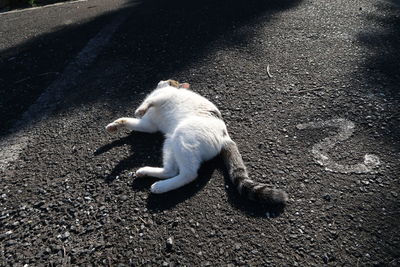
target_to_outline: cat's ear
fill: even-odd
[[[181,85],[180,83],[180,88],[190,89],[188,88],[190,88],[190,84],[188,83],[182,83]]]

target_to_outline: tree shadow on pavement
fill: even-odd
[[[397,150],[400,150],[400,112],[398,108],[400,104],[400,14],[400,7],[395,5],[397,1],[393,1],[393,5],[383,2],[377,2],[376,6],[379,11],[367,16],[368,20],[380,26],[375,30],[361,33],[358,37],[359,41],[371,51],[364,64],[364,71],[363,76],[369,86],[372,90],[371,92],[377,99],[382,99],[387,103],[391,104],[392,115],[381,119],[380,125],[386,125],[386,127],[377,127],[377,132],[384,136],[390,143],[397,143]]]
[[[223,39],[222,46],[242,48],[251,41],[255,34],[252,30],[239,30],[242,26],[260,23],[256,20],[261,17],[264,22],[272,18],[272,14],[294,6],[300,2],[299,0],[286,0],[282,1],[272,0],[263,1],[257,0],[230,0],[206,1],[196,0],[192,1],[174,0],[170,1],[156,0],[144,1],[135,12],[135,16],[131,16],[122,26],[120,31],[126,43],[116,45],[115,53],[108,54],[110,58],[124,58],[135,59],[126,62],[129,69],[131,84],[139,83],[145,88],[150,88],[160,80],[170,78],[175,73],[190,66],[203,58],[212,51],[214,41]]]
[[[376,1],[375,6],[376,10],[367,15],[366,19],[374,26],[365,31],[358,34],[358,41],[368,49],[359,73],[364,84],[368,89],[365,93],[370,99],[370,107],[369,114],[375,119],[371,127],[375,132],[375,136],[383,141],[386,145],[385,156],[382,160],[386,166],[392,165],[392,169],[382,167],[381,177],[388,180],[390,186],[379,188],[379,194],[372,196],[361,196],[360,201],[372,204],[372,210],[368,215],[368,226],[379,230],[379,237],[386,241],[375,245],[387,253],[378,256],[382,262],[376,265],[398,265],[399,249],[398,243],[392,240],[398,240],[399,226],[399,202],[397,196],[399,189],[397,181],[390,181],[390,177],[397,177],[400,170],[398,155],[400,148],[400,75],[400,7],[397,0],[389,0],[387,1]],[[391,255],[394,259],[389,263],[385,263],[387,255]],[[371,236],[371,243],[377,242]],[[381,210],[385,211],[383,216]]]
[[[124,12],[130,14],[129,18],[123,23],[115,34],[119,41],[109,45],[109,49],[105,49],[103,56],[110,58],[110,70],[118,68],[121,60],[125,60],[129,73],[122,73],[120,78],[126,80],[126,84],[142,84],[141,88],[151,88],[157,81],[171,77],[175,73],[203,58],[206,53],[210,51],[213,41],[223,37],[224,45],[241,47],[253,37],[251,31],[237,31],[241,26],[257,23],[257,19],[266,14],[262,21],[268,21],[272,14],[295,6],[302,0],[221,0],[215,1],[207,0],[203,1],[197,0],[192,1],[174,0],[169,1],[157,0],[149,0],[133,6],[128,5],[123,9],[102,15],[88,22],[62,28],[58,31],[41,35],[24,43],[6,50],[1,51],[0,62],[0,102],[0,112],[5,115],[0,119],[0,136],[11,134],[7,130],[35,100],[51,82],[59,76],[66,64],[82,47],[90,36],[114,16],[122,16]],[[89,98],[80,98],[76,105],[97,101],[109,102],[111,97],[98,93]],[[126,92],[132,93],[126,85],[121,88],[117,88],[116,95],[120,96]],[[102,70],[106,73],[103,79],[108,79],[107,70]],[[131,4],[139,2],[131,0]]]
[[[73,25],[64,26],[53,32],[43,34],[15,46],[0,51],[0,112],[2,115],[0,118],[0,137],[8,135],[19,129],[10,129],[21,116],[38,98],[51,83],[60,77],[66,65],[73,60],[79,52],[85,45],[90,37],[94,36],[117,12],[114,13],[110,12],[85,23]],[[36,123],[35,119],[42,119],[36,118],[26,123]],[[5,41],[13,36],[11,33]]]

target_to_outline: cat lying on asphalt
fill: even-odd
[[[230,138],[220,112],[215,105],[205,98],[189,90],[189,84],[170,80],[159,82],[157,88],[149,94],[135,112],[136,118],[121,118],[107,125],[106,130],[111,134],[122,128],[135,131],[152,133],[161,131],[166,137],[163,149],[163,168],[145,167],[136,170],[136,176],[149,176],[164,179],[154,183],[151,187],[151,192],[157,194],[164,193],[181,187],[196,179],[198,170],[202,162],[209,160],[221,153],[227,167],[231,181],[236,186],[239,193],[253,200],[270,204],[284,205],[288,198],[286,193],[277,189],[272,189],[267,185],[259,183],[249,179],[247,171],[235,142]]]

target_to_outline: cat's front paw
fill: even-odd
[[[106,131],[109,133],[115,133],[127,123],[126,118],[121,118],[111,123],[106,126]]]
[[[161,181],[162,182],[157,182],[153,184],[152,185],[150,189],[150,191],[154,194],[159,194],[167,192],[168,190],[167,191],[164,185],[163,187],[163,182]]]
[[[106,128],[105,128],[108,133],[116,133],[119,129],[119,127],[120,125],[116,123],[111,123],[107,125]]]

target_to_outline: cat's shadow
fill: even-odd
[[[153,134],[133,132],[128,135],[119,139],[117,139],[110,143],[104,145],[100,147],[94,152],[94,156],[98,156],[111,150],[118,147],[128,146],[130,147],[129,156],[126,157],[118,162],[109,173],[104,176],[100,176],[107,182],[113,182],[119,175],[128,170],[135,170],[135,168],[146,166],[162,166],[161,157],[161,147],[164,139],[163,135],[159,133]],[[152,180],[154,183],[154,179],[145,178],[140,180]]]
[[[240,210],[248,215],[255,217],[278,217],[284,210],[284,206],[273,206],[262,204],[247,200],[240,196],[238,192],[231,182],[221,157],[217,157],[202,164],[198,177],[195,181],[179,189],[163,194],[158,195],[149,193],[147,200],[147,208],[153,212],[158,212],[170,209],[183,202],[189,199],[206,186],[216,170],[220,171],[224,178],[226,185],[225,190],[228,196],[228,202],[235,208]],[[114,148],[127,145],[130,146],[130,155],[118,162],[111,172],[102,178],[109,183],[113,182],[116,177],[127,170],[133,170],[136,168],[144,166],[161,166],[161,151],[164,138],[162,134],[148,134],[134,132],[127,136],[116,140],[97,149],[94,153],[95,157]],[[136,191],[147,190],[158,179],[146,177],[139,178],[132,176],[132,189]]]

